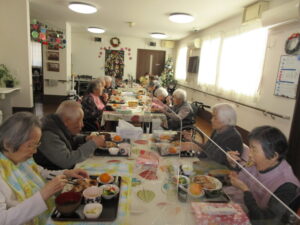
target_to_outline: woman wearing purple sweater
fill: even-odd
[[[288,162],[284,159],[288,148],[288,144],[286,139],[282,132],[276,128],[268,126],[262,126],[254,129],[249,135],[250,153],[249,157],[253,164],[254,165],[245,169],[252,175],[270,191],[275,195],[288,206],[299,194],[299,189],[300,185],[299,181],[295,176]],[[282,217],[287,211],[285,207],[259,184],[242,169],[238,174],[234,173],[230,175],[231,184],[243,192],[243,200],[248,210],[248,214],[251,220],[252,224],[273,224],[286,224],[282,222]],[[237,161],[241,160],[237,152],[230,152],[229,154]]]

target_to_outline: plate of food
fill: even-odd
[[[107,173],[103,173],[101,174],[97,177],[97,181],[100,183],[105,184],[109,184],[113,182],[114,181],[114,177],[111,175]]]
[[[66,184],[62,192],[66,192],[70,191],[77,192],[81,192],[85,189],[92,186],[96,186],[98,185],[98,181],[94,179],[89,178],[86,178],[82,179],[74,179],[72,180],[72,184]]]
[[[192,176],[191,182],[195,183],[200,184],[205,192],[206,196],[209,198],[211,198],[219,196],[221,193],[222,187],[222,183],[216,178],[209,176],[201,175],[197,175],[193,177]]]
[[[191,182],[200,184],[203,188],[205,190],[218,190],[222,189],[222,184],[219,180],[215,178],[210,176],[201,175],[197,175],[193,177],[192,176]]]

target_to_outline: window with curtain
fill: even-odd
[[[200,61],[198,77],[198,84],[205,87],[209,86],[210,91],[221,94],[232,99],[241,99],[245,98],[252,99],[257,96],[261,79],[264,60],[268,34],[267,29],[261,28],[245,32],[237,32],[234,34],[227,35],[219,39],[213,39],[204,41],[201,48],[200,57]]]
[[[183,47],[179,50],[176,62],[175,77],[178,80],[186,80],[187,62],[187,52],[188,48],[187,47]]]
[[[221,39],[220,37],[208,40],[204,40],[201,49],[200,56],[200,60],[198,76],[198,83],[204,84],[207,85],[214,85],[216,81],[217,69],[218,58]]]
[[[42,67],[42,44],[38,42],[31,41],[32,58],[32,66],[37,67]]]

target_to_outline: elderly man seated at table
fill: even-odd
[[[54,206],[53,195],[62,190],[67,181],[67,177],[83,178],[89,176],[83,169],[56,171],[50,171],[38,166],[32,159],[32,155],[36,153],[36,149],[39,145],[41,136],[41,126],[38,118],[28,112],[18,112],[6,120],[0,127],[0,225],[7,225],[32,224],[38,225],[45,224]],[[51,180],[46,183],[45,180]]]
[[[55,114],[48,115],[43,119],[42,130],[43,132],[41,140],[41,145],[39,146],[37,154],[34,155],[34,158],[37,163],[45,168],[53,170],[68,169],[73,168],[76,163],[83,161],[93,154],[97,148],[105,145],[104,136],[87,136],[77,135],[83,126],[83,120],[84,114],[80,104],[70,100],[69,101],[65,101],[60,104]]]
[[[100,97],[103,93],[103,88],[102,84],[99,80],[95,80],[90,82],[87,89],[86,94],[83,98],[81,103],[84,114],[84,116],[83,120],[84,124],[83,131],[96,131],[100,129],[100,122],[103,111],[105,109],[105,105],[101,99]]]
[[[245,169],[241,170],[238,174],[234,172],[230,174],[230,180],[232,185],[243,192],[239,192],[234,191],[233,199],[237,201],[240,196],[242,197],[243,201],[247,208],[251,223],[255,225],[276,224],[287,224],[280,220],[287,211],[287,209],[267,191],[261,186],[263,185],[283,202],[288,205],[299,195],[300,187],[299,181],[294,174],[292,169],[288,162],[285,160],[285,156],[288,150],[288,143],[283,133],[275,127],[265,126],[254,128],[249,135],[250,150],[249,154],[250,164]],[[232,158],[239,162],[241,161],[241,153],[231,151],[230,154]],[[244,171],[246,170],[258,180],[262,185],[257,182]],[[237,166],[233,160],[229,158],[228,159],[233,166]]]
[[[187,101],[187,98],[186,91],[182,89],[177,89],[173,94],[172,98],[173,102],[173,106],[170,107],[162,103],[161,101],[156,98],[153,99],[153,105],[154,109],[156,107],[167,116],[167,126],[164,126],[166,129],[175,130],[181,129],[181,126],[185,126],[194,124],[195,120],[194,119],[194,114],[193,110],[191,106]]]
[[[207,158],[230,167],[229,163],[225,154],[217,147],[219,146],[226,152],[231,150],[236,151],[240,154],[242,154],[243,148],[243,142],[240,134],[235,127],[237,119],[236,112],[232,105],[225,103],[220,103],[212,107],[212,118],[211,120],[213,131],[209,140],[204,144],[198,143],[197,145],[193,144],[191,148],[194,150],[201,150],[200,157],[203,158]],[[190,138],[188,133],[184,133],[184,137],[189,140]],[[182,148],[189,148],[188,143]],[[216,144],[212,143],[215,142]]]

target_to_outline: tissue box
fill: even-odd
[[[192,209],[195,215],[196,219],[196,224],[199,225],[220,224],[225,225],[239,224],[240,225],[249,225],[251,224],[247,216],[243,210],[240,206],[240,205],[233,203],[208,203],[192,202]]]
[[[143,131],[141,127],[126,128],[122,128],[118,127],[116,129],[117,134],[121,136],[122,138],[133,139],[140,139],[143,133]]]

